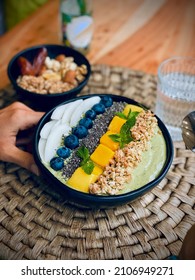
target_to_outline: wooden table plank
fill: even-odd
[[[111,1],[107,0],[94,0],[94,34],[90,52],[87,56],[91,63],[100,63],[128,67],[156,74],[159,63],[163,60],[171,56],[190,56],[195,57],[195,0],[145,0],[115,0]],[[9,83],[6,71],[8,62],[15,53],[27,47],[38,44],[51,43],[60,43],[60,31],[59,4],[59,0],[51,0],[25,20],[20,23],[11,30],[0,37],[0,89]]]

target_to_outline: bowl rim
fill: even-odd
[[[45,120],[49,118],[54,110],[59,106],[80,99],[85,99],[91,97],[98,96],[102,97],[106,95],[112,97],[114,101],[122,101],[126,102],[130,104],[141,106],[146,109],[149,109],[142,104],[134,100],[124,96],[120,96],[115,94],[102,94],[95,93],[97,94],[90,94],[77,97],[71,99],[61,103],[56,106],[49,111],[41,118],[36,127],[34,136],[33,145],[33,153],[35,161],[42,172],[42,168],[46,174],[51,178],[65,190],[79,196],[82,199],[87,200],[91,203],[95,202],[97,205],[98,201],[100,204],[105,203],[112,206],[112,202],[122,203],[125,201],[130,201],[140,196],[151,189],[155,186],[159,184],[161,180],[165,177],[172,163],[174,155],[174,151],[173,144],[171,137],[168,130],[163,122],[155,115],[156,119],[157,117],[158,125],[163,133],[166,145],[166,160],[162,169],[157,177],[148,183],[141,187],[132,191],[126,193],[114,195],[106,196],[99,196],[95,194],[85,193],[72,188],[64,184],[51,173],[45,166],[42,162],[38,150],[38,141],[40,137],[40,131],[44,124],[45,124]]]
[[[10,60],[7,67],[7,74],[10,80],[16,89],[18,89],[22,92],[24,92],[31,95],[32,96],[38,97],[38,96],[42,97],[51,98],[59,97],[65,95],[70,95],[76,91],[80,91],[87,82],[91,74],[91,66],[88,59],[81,53],[78,51],[74,49],[67,46],[55,44],[41,44],[39,45],[35,45],[31,47],[26,48],[15,54]],[[16,80],[13,76],[11,69],[13,64],[16,60],[18,58],[27,52],[33,50],[42,48],[43,47],[47,48],[50,47],[54,48],[56,47],[68,50],[73,52],[73,54],[75,54],[80,55],[85,62],[84,64],[86,65],[88,70],[87,75],[86,75],[84,80],[71,90],[65,91],[61,93],[47,94],[36,93],[25,89],[21,87],[17,84]]]

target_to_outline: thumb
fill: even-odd
[[[12,146],[7,150],[9,151],[6,156],[6,161],[14,163],[28,170],[38,176],[40,175],[39,169],[38,168],[33,158],[32,154],[31,154],[20,149],[14,146]]]
[[[33,126],[34,125],[36,125],[40,119],[44,114],[43,112],[34,112],[26,113],[24,110],[22,115],[21,111],[20,114],[17,120],[17,123],[18,129],[23,130],[27,129]],[[14,125],[16,125],[15,122]]]

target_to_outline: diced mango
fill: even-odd
[[[143,110],[144,109],[136,105],[130,104],[129,104],[127,105],[126,106],[123,111],[123,115],[124,114],[127,116],[129,112],[130,109],[133,113],[135,111],[138,112],[142,112]]]
[[[92,173],[93,174],[98,176],[102,174],[103,172],[102,168],[98,167],[100,166],[95,166]]]
[[[97,164],[103,167],[104,167],[109,163],[110,159],[112,159],[114,155],[114,152],[109,148],[102,144],[99,144],[95,150],[91,155],[90,157],[92,161],[93,161]]]
[[[119,148],[119,143],[117,142],[115,142],[108,136],[114,134],[112,131],[107,131],[100,139],[100,143],[106,146],[112,150],[115,151]]]
[[[67,182],[68,185],[75,189],[79,191],[88,193],[89,191],[89,186],[90,184],[95,182],[99,176],[103,171],[100,167],[96,166],[95,165],[93,172],[89,175],[83,171],[82,167],[77,168],[70,178]]]
[[[126,121],[126,120],[121,118],[117,116],[115,116],[110,123],[108,127],[108,130],[112,131],[114,133],[119,133],[122,126]]]

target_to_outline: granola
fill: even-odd
[[[138,116],[135,124],[131,129],[131,133],[133,140],[123,148],[116,151],[113,158],[105,168],[103,173],[99,177],[97,181],[89,186],[90,193],[100,195],[114,195],[119,193],[119,191],[123,189],[125,183],[131,180],[131,174],[134,168],[141,162],[142,158],[142,153],[148,149],[148,143],[155,133],[155,129],[157,128],[157,120],[151,111],[142,111]]]

